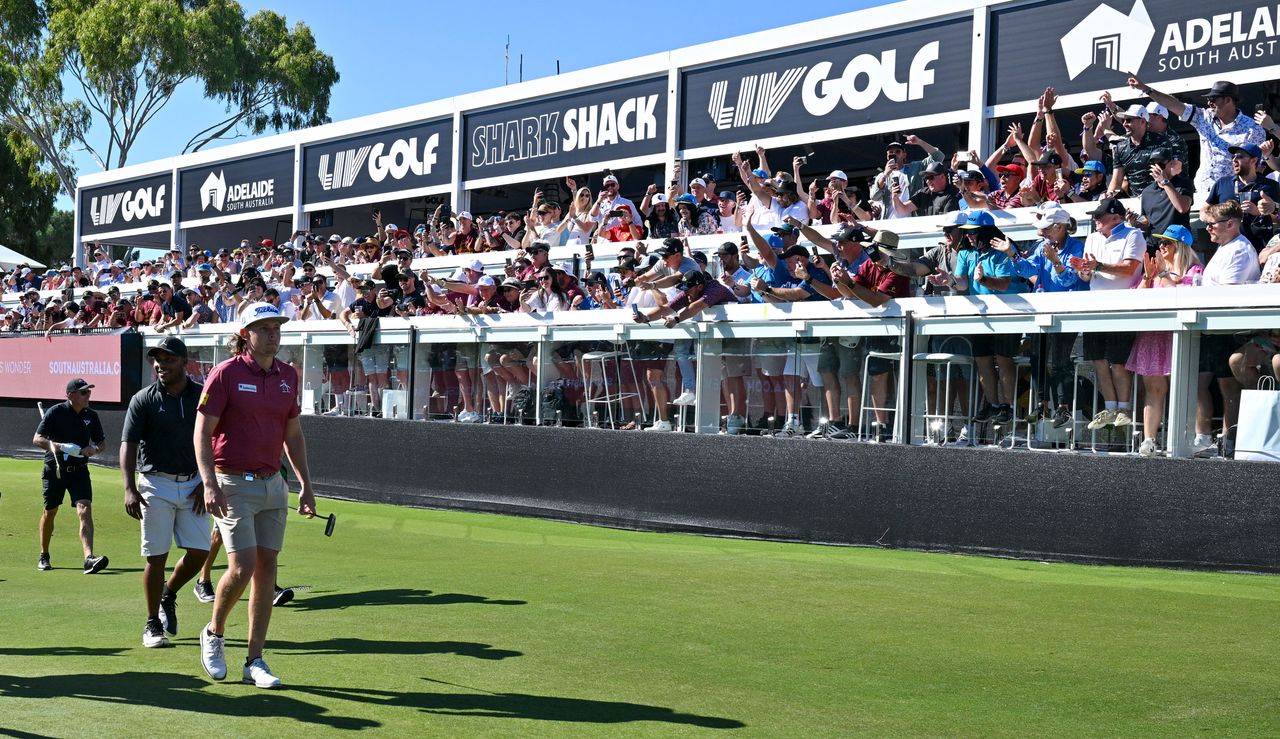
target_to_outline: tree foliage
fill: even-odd
[[[58,181],[55,175],[39,168],[40,155],[29,142],[21,137],[7,137],[0,135],[0,243],[41,261],[46,261],[36,254],[40,234],[49,224],[58,187]],[[69,235],[61,245],[59,252],[65,255],[71,240]]]
[[[143,133],[183,84],[200,85],[205,97],[223,103],[225,116],[216,121],[200,121],[184,150],[192,152],[220,139],[327,123],[330,92],[339,77],[331,57],[317,48],[315,38],[304,23],[289,27],[284,17],[265,9],[248,18],[235,0],[0,0],[0,29],[9,45],[0,49],[0,87],[3,121],[30,139],[51,166],[69,195],[74,193],[75,171],[70,159],[74,147],[86,151],[103,170],[123,166]]]

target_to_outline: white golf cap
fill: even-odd
[[[1051,203],[1046,203],[1037,208],[1033,215],[1037,223],[1042,225],[1059,224],[1069,224],[1072,219],[1068,211],[1060,205]]]
[[[256,302],[247,306],[241,315],[240,328],[245,330],[258,322],[272,320],[282,323],[286,322],[290,319],[279,312],[278,307],[266,302]]]
[[[466,268],[476,272],[484,272],[484,263],[478,259],[473,259],[466,267]]]
[[[1149,116],[1154,115],[1158,115],[1164,118],[1168,119],[1168,110],[1163,106],[1153,101],[1147,104],[1146,109],[1148,112]]]
[[[349,245],[354,243],[354,239],[348,236],[342,238],[340,243]]]
[[[477,282],[477,286],[494,286],[496,284],[492,276],[487,275],[483,275]]]
[[[651,203],[655,205],[661,203],[669,203],[666,195],[659,193],[656,194],[651,197]]]
[[[603,178],[603,183],[618,183],[617,177],[611,174]]]
[[[848,178],[845,172],[840,170],[833,170],[827,179],[829,180],[836,179],[847,182]]]
[[[945,213],[943,216],[943,220],[939,227],[942,228],[957,226],[962,226],[968,222],[968,211],[963,211],[959,210]]]
[[[457,214],[458,219],[474,220],[472,214],[468,211],[462,211]]]
[[[706,188],[706,182],[700,177],[698,177],[693,179],[690,183],[690,187],[697,185]]]
[[[1140,104],[1133,104],[1124,113],[1117,113],[1115,117],[1119,119],[1141,119],[1145,121],[1149,121],[1149,112],[1147,108]]]
[[[400,229],[396,224],[392,223],[385,224],[384,230],[390,232],[396,231]]]

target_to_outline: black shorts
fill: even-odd
[[[60,475],[53,465],[46,463],[42,471],[42,491],[45,509],[50,510],[61,506],[68,492],[73,505],[80,500],[91,501],[92,495],[90,476],[87,464],[74,465],[70,468],[64,467]]]
[[[1137,333],[1131,332],[1084,333],[1083,342],[1083,359],[1087,361],[1105,360],[1113,365],[1123,365],[1127,363]]]
[[[981,334],[969,336],[974,357],[989,357],[994,356],[1011,357],[1016,356],[1020,348],[1022,338],[1020,334]]]
[[[1230,356],[1245,343],[1233,334],[1206,334],[1201,334],[1199,357],[1199,373],[1211,373],[1215,379],[1230,378],[1234,376],[1229,365]]]

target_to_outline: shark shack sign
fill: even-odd
[[[1136,72],[1146,83],[1206,75],[1219,75],[1230,80],[1230,72],[1280,64],[1280,4],[1243,0],[1226,3],[1207,3],[1200,0],[1065,0],[992,13],[992,104],[1023,101],[1037,98],[1051,79],[1059,94],[1085,92],[1123,85],[1128,72]],[[1057,37],[1057,44],[1047,44],[1046,33]]]
[[[683,73],[683,110],[681,116],[681,149],[688,149],[965,109],[969,101],[972,21],[968,18],[871,37],[862,37]]]
[[[664,152],[666,136],[666,78],[657,78],[610,87],[586,90],[555,98],[538,100],[520,105],[465,115],[464,178],[471,179],[507,175],[566,166],[583,165]]]
[[[304,202],[308,204],[405,191],[449,184],[451,177],[452,119],[441,119],[320,144],[304,147]]]
[[[118,183],[102,187],[81,190],[79,195],[80,233],[84,236],[170,225],[172,217],[172,180],[169,172],[145,178]]]
[[[293,180],[294,156],[292,150],[274,153],[182,171],[180,175],[181,197],[179,216],[183,223],[225,216],[239,215],[290,207],[293,203]]]

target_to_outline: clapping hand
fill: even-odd
[[[1015,255],[1015,254],[1012,244],[1008,239],[996,237],[992,239],[990,243],[993,248],[1011,257]],[[981,267],[981,263],[977,266]]]

